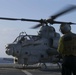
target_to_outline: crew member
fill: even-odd
[[[73,75],[71,74],[76,75],[76,34],[71,32],[71,26],[67,24],[61,24],[60,29],[60,30],[63,35],[60,39],[59,41],[58,52],[62,55],[63,59],[62,68],[62,75]]]

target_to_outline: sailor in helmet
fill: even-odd
[[[73,72],[73,75],[76,75],[76,34],[71,32],[71,26],[67,24],[61,24],[60,29],[60,30],[63,35],[60,39],[59,41],[58,52],[62,55],[63,59],[62,68],[62,75],[72,75]]]

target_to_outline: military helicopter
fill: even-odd
[[[15,57],[15,63],[21,64],[28,65],[39,63],[49,63],[47,62],[52,63],[54,62],[58,63],[59,62],[59,58],[57,58],[57,55],[59,55],[58,51],[57,53],[58,43],[60,38],[60,34],[56,32],[55,28],[51,25],[58,24],[71,24],[69,25],[74,24],[76,24],[76,23],[69,22],[65,22],[55,21],[56,17],[57,19],[58,17],[63,15],[74,10],[76,10],[76,6],[74,5],[70,5],[72,6],[67,7],[61,11],[60,11],[54,15],[52,16],[48,19],[43,19],[37,20],[31,19],[27,19],[21,18],[23,19],[14,18],[10,18],[0,17],[0,20],[9,20],[18,21],[16,20],[25,21],[34,22],[38,22],[40,23],[36,25],[31,28],[35,29],[39,27],[41,27],[37,35],[29,35],[25,32],[21,32],[17,38],[15,39],[13,43],[7,45],[6,48],[6,54],[11,55],[14,57]]]

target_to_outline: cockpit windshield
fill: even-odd
[[[21,35],[19,36],[15,39],[13,43],[21,43],[25,41],[31,40],[31,37],[30,37],[26,35]]]
[[[13,43],[17,44],[18,43],[22,43],[28,41],[34,41],[40,38],[39,36],[33,35],[27,35],[26,33],[22,32],[21,32],[19,36],[15,39]]]

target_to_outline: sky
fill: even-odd
[[[38,20],[43,19],[47,19],[51,16],[58,12],[58,11],[62,9],[68,5],[76,5],[76,0],[0,0],[0,17],[4,17],[15,18],[19,18],[32,19],[36,19]],[[19,34],[19,33],[24,31],[28,34],[31,35],[29,34],[33,35],[37,35],[38,30],[39,32],[39,28],[37,29],[31,29],[29,28],[39,23],[30,22],[14,21],[10,21],[0,20],[0,57],[11,57],[13,56],[8,56],[5,52],[5,45],[6,45],[13,42],[15,39]],[[56,19],[58,21],[74,22],[76,22],[76,11],[69,13],[65,15],[61,16]],[[61,34],[59,31],[59,25],[55,24],[57,25],[53,25],[55,28],[57,32]],[[72,27],[72,32],[76,33],[76,28],[74,27],[76,27],[74,24]]]

